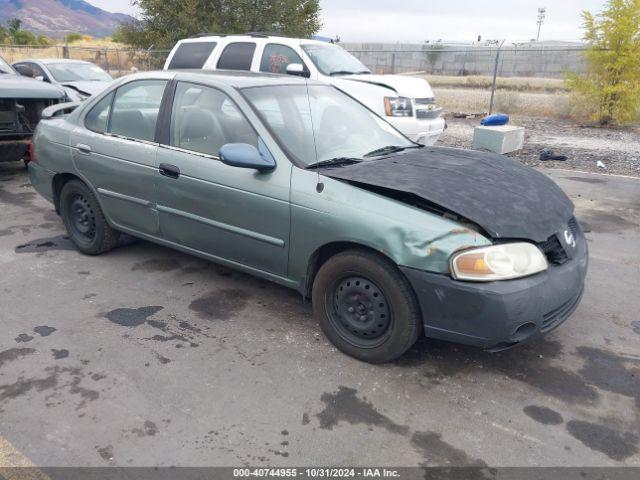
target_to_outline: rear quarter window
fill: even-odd
[[[187,42],[179,45],[170,62],[168,69],[201,69],[215,48],[217,44],[216,42]]]
[[[256,44],[252,42],[237,42],[230,44],[225,48],[220,57],[217,64],[217,69],[244,70],[250,70],[254,53],[256,48]]]

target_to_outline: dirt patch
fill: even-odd
[[[638,445],[639,439],[637,435],[629,432],[621,432],[606,425],[599,424],[583,421],[572,420],[567,423],[567,429],[570,434],[591,449],[602,453],[614,460],[621,462],[632,456],[638,452]]]
[[[103,315],[110,321],[121,326],[130,327],[136,327],[146,322],[149,317],[161,311],[164,307],[160,306],[145,306],[147,307],[133,308],[119,308],[108,312]]]
[[[202,318],[213,320],[226,320],[230,318],[245,307],[249,295],[246,291],[238,289],[226,289],[228,290],[215,291],[208,294],[195,300],[189,305],[189,309],[195,312]]]
[[[0,352],[0,368],[5,364],[16,360],[23,357],[34,354],[36,350],[32,348],[13,348]]]
[[[524,413],[537,422],[541,423],[545,425],[559,425],[564,423],[563,417],[557,412],[549,408],[543,406],[529,405],[523,409]]]
[[[544,168],[560,168],[592,172],[640,176],[640,135],[637,128],[626,128],[614,129],[585,127],[571,121],[521,115],[512,115],[511,124],[525,127],[526,133],[524,149],[507,155],[529,166]],[[479,125],[480,118],[471,119],[447,117],[448,128],[437,143],[444,146],[467,148],[473,148],[473,128]],[[565,161],[540,161],[540,152],[544,149],[551,149],[557,154],[565,155],[569,158]],[[600,183],[604,179],[586,180],[590,183]],[[598,160],[605,165],[604,169],[597,165]],[[576,181],[585,181],[575,178],[571,178]]]
[[[343,421],[353,425],[360,424],[381,427],[392,433],[406,435],[409,431],[409,427],[404,425],[400,425],[394,422],[388,417],[382,414],[374,408],[372,404],[365,398],[361,399],[357,397],[357,393],[356,389],[340,386],[337,392],[322,394],[321,400],[325,405],[324,410],[315,416],[319,419],[321,429],[331,430],[341,422]]]

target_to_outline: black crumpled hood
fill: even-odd
[[[412,194],[465,218],[478,225],[494,238],[528,239],[537,242],[542,242],[565,227],[573,214],[574,205],[562,190],[544,174],[507,157],[478,151],[438,147],[426,147],[421,149],[408,150],[401,154],[342,167],[322,170],[322,174],[328,177],[347,181],[364,187],[368,185]]]

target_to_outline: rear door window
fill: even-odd
[[[135,81],[118,88],[113,104],[108,131],[110,133],[130,138],[154,142],[157,119],[167,81],[163,80],[144,80],[142,81]]]
[[[179,45],[170,62],[168,69],[201,69],[215,48],[217,44],[216,42],[186,42]]]
[[[250,70],[256,46],[255,42],[235,42],[226,46],[219,59],[217,65],[217,69],[244,70]]]
[[[261,72],[277,73],[284,74],[288,65],[292,64],[303,64],[303,61],[299,55],[291,48],[287,46],[279,44],[269,44],[265,46],[262,57],[260,67]]]
[[[88,129],[98,133],[103,133],[107,131],[108,121],[114,93],[111,93],[99,101],[88,113],[85,118],[85,127]]]

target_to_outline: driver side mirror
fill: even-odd
[[[310,73],[308,69],[302,64],[298,63],[290,63],[286,68],[286,73],[290,75],[303,77],[308,78],[310,77]]]
[[[45,81],[45,80],[44,76],[40,75],[39,76],[35,76],[34,79],[40,81]]]
[[[275,160],[270,156],[262,155],[253,145],[242,143],[230,143],[222,146],[219,151],[220,160],[227,165],[240,168],[254,169],[261,173],[269,172],[275,169],[276,165]]]

